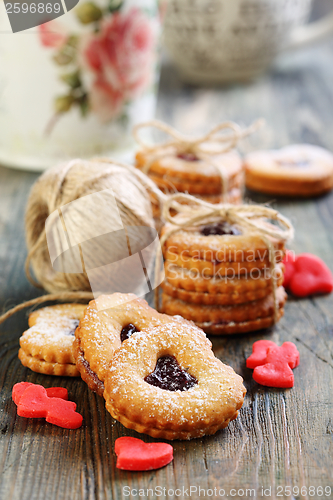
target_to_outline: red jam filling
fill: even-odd
[[[74,336],[75,334],[76,329],[79,325],[79,320],[73,320],[73,328],[68,332],[66,332],[66,335],[69,335]]]
[[[216,223],[205,226],[200,230],[201,234],[205,236],[214,235],[239,235],[242,233],[234,226],[233,226],[226,222],[218,222],[220,223]]]
[[[195,154],[191,153],[179,153],[177,156],[177,157],[186,161],[192,162],[199,161],[199,159]]]
[[[121,331],[120,338],[121,342],[130,338],[133,333],[140,331],[140,330],[137,329],[136,326],[130,323],[124,327],[123,328]]]
[[[167,355],[162,357],[157,360],[156,366],[153,372],[146,376],[144,380],[151,385],[158,387],[165,390],[174,391],[184,391],[189,389],[198,383],[197,379],[181,368],[174,356]]]

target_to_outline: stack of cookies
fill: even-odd
[[[283,267],[282,260],[285,253],[284,240],[254,232],[248,233],[241,225],[231,224],[221,219],[212,223],[206,223],[200,226],[181,228],[167,237],[163,247],[165,262],[165,280],[162,285],[162,312],[172,315],[180,315],[189,320],[193,321],[208,334],[230,334],[247,332],[269,327],[283,316],[286,296],[283,286]],[[166,224],[162,230],[161,238],[166,238],[174,224]],[[273,234],[275,226],[269,223],[261,221],[267,229],[271,228]],[[272,264],[272,250],[274,255]]]
[[[187,193],[203,200],[214,204],[222,202],[236,204],[241,202],[244,180],[243,163],[239,154],[234,150],[227,153],[212,155],[207,159],[200,158],[193,153],[181,152],[175,146],[163,150],[163,155],[144,151],[138,152],[136,156],[136,167],[146,173],[164,193],[172,193],[176,192]],[[154,215],[157,215],[156,203],[153,199]]]

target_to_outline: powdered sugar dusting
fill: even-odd
[[[161,325],[146,332],[134,333],[128,341],[117,351],[112,362],[106,381],[106,390],[104,395],[108,403],[115,408],[117,412],[123,413],[129,418],[158,427],[170,428],[174,425],[186,429],[192,426],[206,427],[220,422],[234,414],[236,406],[242,401],[244,389],[241,378],[232,369],[219,361],[205,341],[205,334],[197,327],[179,322]],[[182,369],[187,369],[191,375],[197,378],[198,384],[186,391],[178,391],[172,392],[149,385],[142,379],[154,370],[158,358],[166,354],[174,355]]]
[[[20,340],[23,344],[38,348],[71,350],[74,338],[75,330],[86,306],[79,304],[62,304],[64,305],[51,306],[43,308],[31,314],[28,323],[33,325],[23,334]]]

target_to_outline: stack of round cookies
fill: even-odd
[[[208,158],[200,158],[192,153],[180,153],[176,147],[170,146],[169,150],[164,150],[163,155],[144,151],[138,152],[136,156],[136,166],[150,177],[162,191],[167,193],[178,192],[187,193],[214,204],[222,202],[231,203],[240,203],[242,198],[242,191],[244,182],[243,163],[239,154],[234,150],[227,153],[212,155]]]
[[[222,220],[212,223],[206,223],[201,226],[181,228],[167,237],[163,247],[165,262],[165,280],[162,285],[162,312],[172,315],[180,315],[194,322],[209,334],[229,334],[246,332],[269,327],[283,316],[286,296],[283,286],[283,266],[282,261],[285,251],[284,240],[253,232],[249,233],[236,224],[230,224]],[[162,230],[162,239],[172,230],[172,224],[166,224]],[[266,229],[277,227],[265,221]]]

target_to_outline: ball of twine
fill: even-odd
[[[68,235],[70,239],[79,241],[88,240],[96,234],[105,234],[115,229],[119,229],[119,215],[124,226],[144,226],[155,227],[151,209],[151,205],[147,189],[153,192],[159,200],[163,200],[164,196],[147,176],[133,167],[101,158],[97,158],[87,161],[76,159],[54,167],[46,171],[37,181],[32,188],[28,201],[26,212],[26,238],[28,253],[25,268],[29,281],[36,286],[44,289],[53,294],[74,291],[88,292],[92,290],[83,265],[83,272],[57,272],[53,267],[50,257],[45,226],[46,219],[64,212],[71,202],[95,193],[99,193],[109,189],[113,191],[119,214],[115,211],[114,207],[104,203],[102,211],[99,204],[88,203],[90,197],[82,199],[82,203],[71,204],[72,211],[71,216],[80,222],[71,229],[75,234]],[[112,248],[113,256],[119,260],[123,257],[121,248]],[[138,246],[144,246],[145,241],[139,241]],[[117,246],[116,240],[113,246]]]

